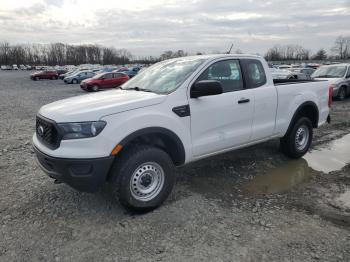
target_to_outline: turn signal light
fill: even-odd
[[[122,150],[123,146],[119,144],[117,145],[116,145],[114,149],[113,149],[111,153],[112,155],[116,155]]]

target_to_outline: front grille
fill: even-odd
[[[59,136],[58,131],[54,122],[50,120],[37,116],[36,119],[36,133],[39,139],[50,148],[55,149],[59,146]]]

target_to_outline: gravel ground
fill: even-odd
[[[168,201],[157,210],[143,215],[127,213],[104,189],[95,194],[80,193],[65,185],[57,185],[37,167],[31,147],[31,137],[34,130],[35,114],[42,105],[59,99],[83,94],[77,85],[64,85],[62,81],[30,81],[27,72],[0,72],[0,261],[350,261],[350,165],[329,173],[317,171],[309,166],[309,162],[304,159],[293,161],[286,159],[278,150],[279,142],[275,140],[256,146],[204,160],[178,169],[178,178],[174,191]],[[332,147],[332,141],[346,137],[350,132],[350,98],[346,102],[335,102],[332,114],[333,122],[315,131],[315,138],[311,158],[327,147]]]

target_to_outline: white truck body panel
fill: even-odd
[[[81,159],[111,156],[111,150],[126,137],[136,131],[150,127],[159,127],[167,129],[176,134],[184,146],[185,152],[185,163],[197,160],[212,155],[253,144],[273,138],[284,136],[298,107],[305,102],[315,103],[319,111],[319,125],[324,124],[329,114],[328,101],[328,84],[324,82],[309,82],[293,84],[274,85],[266,60],[257,56],[241,55],[214,55],[205,57],[206,61],[193,74],[188,77],[178,89],[167,95],[162,95],[139,91],[126,91],[116,90],[80,96],[55,102],[41,108],[39,114],[58,123],[105,120],[107,125],[99,135],[93,138],[62,140],[59,148],[52,150],[39,141],[35,133],[33,137],[33,143],[39,150],[52,157]],[[265,70],[267,82],[261,87],[225,93],[220,95],[203,97],[196,99],[190,98],[190,88],[200,74],[210,65],[221,60],[246,58],[260,60]],[[171,111],[175,107],[188,104],[192,113],[188,117],[180,117]],[[236,103],[243,98],[249,99],[250,103],[242,104]]]

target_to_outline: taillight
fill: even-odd
[[[330,108],[333,102],[333,93],[334,85],[330,85],[329,90],[328,104],[329,108]]]

